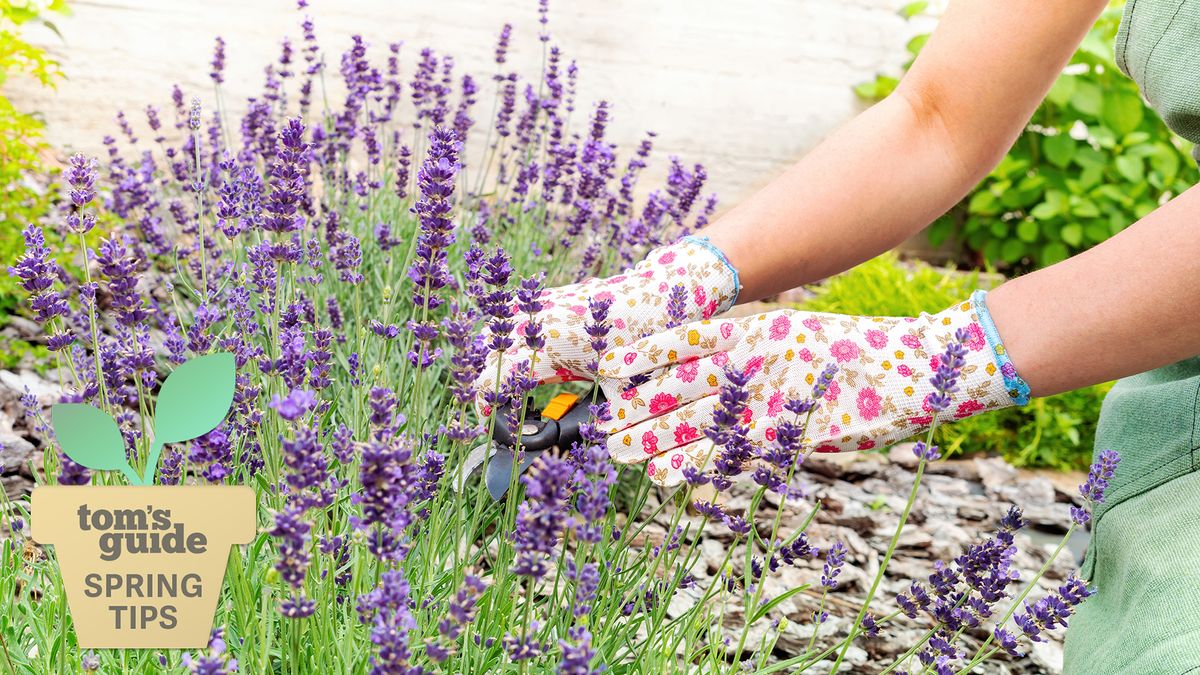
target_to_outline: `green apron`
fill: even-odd
[[[1119,381],[1104,400],[1096,436],[1096,448],[1119,450],[1122,458],[1104,503],[1097,510],[1082,574],[1098,591],[1081,605],[1066,634],[1065,672],[1069,674],[1200,674],[1200,471],[1200,356]],[[1129,0],[1117,35],[1115,59],[1122,71],[1138,83],[1144,95],[1172,130],[1193,142],[1200,141],[1200,0]]]

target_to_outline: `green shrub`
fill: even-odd
[[[1145,106],[1135,83],[1121,73],[1114,62],[1113,43],[1124,3],[1114,3],[1095,24],[1007,156],[967,197],[929,229],[930,242],[939,245],[953,234],[963,244],[968,262],[984,262],[1020,271],[1053,264],[1107,239],[1195,183],[1200,176],[1184,142],[1172,136],[1158,116]],[[897,78],[883,75],[855,89],[864,99],[879,100],[896,88]],[[927,2],[909,4],[902,13],[908,18],[925,11]],[[914,59],[928,36],[920,34],[907,45]]]
[[[1088,466],[1101,402],[1111,385],[1105,384],[1035,400],[1026,406],[975,417],[941,428],[947,454],[957,452],[1001,454],[1017,466],[1081,469]],[[901,262],[894,253],[887,253],[828,280],[815,289],[816,296],[800,305],[805,310],[861,315],[913,316],[922,312],[936,312],[968,296],[975,288],[991,286],[988,277],[977,272],[947,273],[922,262]]]
[[[46,190],[30,177],[51,175],[43,165],[42,157],[46,148],[42,134],[43,122],[33,114],[18,109],[0,92],[0,190],[5,196],[0,202],[0,327],[17,308],[21,294],[15,279],[5,271],[25,249],[20,231],[29,223],[41,220],[49,210],[54,190]],[[45,18],[47,13],[64,13],[68,10],[64,0],[53,0],[47,4],[18,0],[0,0],[0,88],[12,77],[31,77],[45,87],[53,87],[61,75],[58,63],[48,57],[45,51],[27,42],[20,33],[25,26],[39,24],[57,33],[56,27]],[[21,341],[7,342],[0,338],[0,367],[12,367],[33,347]]]

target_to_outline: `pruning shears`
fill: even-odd
[[[589,405],[593,400],[598,404],[605,400],[603,393],[597,388],[584,397],[571,393],[559,393],[551,399],[536,418],[531,418],[529,412],[520,429],[513,429],[508,420],[513,416],[510,403],[496,410],[491,440],[471,450],[464,463],[458,489],[487,459],[484,479],[488,490],[493,499],[499,501],[508,489],[514,472],[518,445],[523,451],[523,458],[515,472],[519,475],[529,468],[538,457],[548,451],[556,454],[571,448],[574,443],[581,441],[580,426],[590,418]],[[526,410],[533,411],[533,400],[530,396],[526,402]]]

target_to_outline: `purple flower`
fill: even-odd
[[[95,197],[95,182],[97,178],[96,162],[95,158],[89,158],[80,153],[77,153],[70,158],[68,169],[63,174],[70,189],[69,196],[74,207],[80,209],[89,204]],[[87,229],[71,228],[77,232],[85,233],[92,228],[88,227]],[[93,217],[91,224],[95,222]]]
[[[876,637],[879,633],[879,627],[874,615],[867,611],[860,624],[866,637]]]
[[[542,276],[538,275],[520,281],[516,294],[518,309],[526,314],[528,318],[524,325],[523,332],[526,346],[532,351],[536,352],[545,346],[545,336],[541,334],[541,322],[534,320],[542,308],[542,304],[538,299],[541,294]]]
[[[825,368],[822,373],[818,376],[813,388],[813,399],[818,400],[822,399],[836,375],[838,368],[836,364],[830,363]]]
[[[580,433],[583,443],[575,449],[573,456],[582,475],[578,483],[574,505],[580,521],[575,534],[582,542],[599,543],[603,536],[602,527],[610,505],[610,491],[616,480],[616,472],[612,465],[606,443],[606,433],[600,428],[601,424],[610,420],[607,403],[590,407],[591,421],[580,426]]]
[[[970,338],[970,333],[963,329],[959,329],[951,340],[947,343],[945,351],[938,357],[939,365],[933,377],[929,380],[935,391],[928,396],[927,401],[929,409],[934,412],[941,412],[947,409],[951,403],[951,394],[957,391],[957,380],[965,363],[965,356],[967,352],[965,344]]]
[[[914,445],[912,451],[917,458],[926,461],[935,461],[941,458],[941,454],[937,445],[927,445],[922,441],[917,441]]]
[[[525,487],[525,500],[520,504],[512,537],[516,559],[511,573],[541,579],[549,571],[549,558],[563,533],[572,523],[568,512],[571,495],[580,478],[581,471],[567,460],[555,458],[547,454],[541,456],[530,470],[522,476],[521,480]]]
[[[897,595],[897,602],[904,614],[910,618],[916,618],[919,612],[924,610],[930,605],[932,601],[924,586],[914,580],[910,585],[908,592],[902,592]]]
[[[727,527],[733,532],[741,536],[748,535],[752,526],[750,522],[745,518],[741,516],[726,514],[724,520]]]
[[[1016,636],[1004,628],[998,626],[993,630],[993,635],[998,645],[1007,653],[1014,658],[1020,658],[1025,655],[1019,650]]]
[[[506,634],[503,640],[503,646],[510,659],[515,662],[520,662],[540,658],[547,650],[547,646],[544,642],[537,640],[535,637],[541,625],[536,621],[532,621],[521,636]]]
[[[31,294],[30,303],[38,322],[47,323],[59,316],[64,316],[70,311],[64,294],[53,289],[56,280],[66,275],[61,267],[51,256],[51,251],[46,245],[43,229],[29,223],[22,232],[25,244],[25,252],[17,261],[15,265],[8,268],[8,273],[16,278],[21,288]]]
[[[299,211],[299,207],[307,192],[306,178],[310,157],[309,144],[304,140],[305,128],[299,117],[288,120],[279,134],[274,160],[270,172],[270,194],[266,204],[267,216],[262,223],[263,229],[278,233],[288,233],[298,231],[304,226],[306,219]]]
[[[840,573],[845,561],[847,551],[846,547],[840,540],[828,549],[821,579],[821,584],[826,588],[832,590],[838,588],[838,582],[836,578]]]
[[[577,566],[574,560],[567,558],[566,577],[575,584],[575,590],[572,614],[578,618],[590,613],[600,582],[599,566],[595,563],[587,563],[581,566]]]
[[[495,50],[495,64],[502,65],[506,62],[509,45],[513,28],[511,24],[505,23],[502,28],[498,38]]]
[[[451,282],[446,262],[446,250],[454,241],[452,213],[454,185],[459,168],[458,157],[461,145],[453,130],[437,128],[430,134],[428,155],[417,174],[417,182],[421,197],[411,209],[420,220],[420,233],[417,238],[415,259],[407,274],[414,284],[413,302],[419,309],[433,310],[444,302],[436,292]]]
[[[603,670],[591,668],[590,663],[595,657],[595,652],[591,645],[592,636],[585,626],[580,625],[572,627],[568,631],[569,640],[560,640],[560,645],[562,649],[562,656],[557,669],[558,675],[596,675]]]
[[[710,478],[704,473],[691,466],[688,466],[683,468],[683,476],[688,485],[694,487],[699,487],[705,485],[710,482]]]
[[[58,485],[86,485],[90,483],[91,475],[88,469],[77,463],[63,453],[59,453],[60,472],[57,478]]]
[[[1105,450],[1100,452],[1095,462],[1091,465],[1087,479],[1079,488],[1079,493],[1087,503],[1084,508],[1072,506],[1071,515],[1074,522],[1080,525],[1085,525],[1091,518],[1089,508],[1104,502],[1104,494],[1115,473],[1120,460],[1119,453],[1113,450]]]
[[[539,0],[538,10],[539,18],[539,22],[541,25],[541,31],[539,35],[539,40],[544,43],[549,41],[550,38],[548,30],[548,0]]]
[[[219,35],[215,40],[214,50],[211,64],[212,68],[210,73],[210,77],[215,84],[219,85],[224,82],[225,56],[225,49],[226,43]]]
[[[377,441],[368,443],[362,452],[359,472],[360,492],[353,497],[353,501],[361,507],[363,516],[354,522],[357,528],[368,533],[368,547],[372,554],[384,560],[398,559],[406,553],[406,549],[399,536],[412,520],[407,508],[413,496],[409,488],[412,482],[411,451],[392,440],[386,443]]]
[[[725,372],[727,382],[720,387],[718,408],[713,412],[713,425],[705,431],[707,436],[721,449],[713,465],[717,473],[725,482],[742,473],[753,456],[753,446],[748,437],[749,431],[748,424],[743,421],[743,414],[748,405],[750,394],[747,387],[752,375],[729,366]]]
[[[379,584],[375,589],[359,598],[358,609],[360,620],[372,625],[371,640],[377,647],[377,653],[371,657],[371,675],[381,675],[416,674],[409,664],[413,656],[409,644],[409,633],[417,626],[413,616],[409,585],[401,570],[393,569],[383,573]]]
[[[1066,627],[1068,618],[1082,601],[1094,593],[1081,579],[1073,575],[1055,591],[1043,597],[1033,604],[1025,602],[1021,611],[1014,615],[1014,621],[1028,639],[1034,642],[1045,641],[1041,632],[1059,627]]]
[[[402,199],[406,199],[410,178],[411,156],[411,151],[407,145],[402,145],[398,152],[398,157],[396,173],[395,192],[398,198]]]
[[[224,627],[217,627],[212,630],[209,641],[207,651],[194,655],[184,654],[181,658],[183,665],[194,675],[225,675],[239,671],[237,660],[229,657],[224,637]]]
[[[1079,494],[1087,500],[1093,503],[1102,503],[1104,499],[1104,490],[1108,489],[1109,483],[1116,474],[1117,466],[1121,461],[1121,455],[1114,450],[1102,450],[1097,459],[1087,473],[1087,478],[1083,484],[1079,486]]]
[[[454,351],[450,358],[452,383],[449,389],[457,402],[465,405],[473,401],[477,393],[474,384],[484,365],[488,351],[483,336],[477,334],[475,328],[478,316],[471,308],[464,311],[458,309],[442,321],[442,329]]]
[[[718,504],[703,500],[697,500],[692,505],[693,509],[702,517],[711,520],[723,520],[725,515],[723,510]]]
[[[293,588],[291,602],[281,609],[288,618],[304,618],[296,615],[297,610],[303,610],[306,605],[302,589],[311,557],[309,550],[311,524],[302,518],[304,508],[297,504],[290,504],[274,516],[274,526],[270,532],[271,536],[279,538],[278,557],[275,568],[286,583]]]
[[[275,394],[267,406],[276,410],[280,416],[289,421],[293,421],[305,415],[316,406],[317,398],[314,392],[302,389],[292,389],[284,399]]]
[[[326,506],[325,495],[321,494],[320,489],[327,481],[329,477],[328,461],[324,455],[318,432],[313,428],[305,426],[297,429],[294,438],[281,438],[283,462],[288,469],[285,479],[288,489],[287,496],[289,503],[296,503],[306,508]]]
[[[584,325],[585,332],[590,338],[590,345],[595,353],[595,358],[588,363],[587,369],[594,374],[598,372],[598,365],[600,356],[608,347],[607,337],[610,330],[608,319],[608,313],[613,301],[610,297],[602,299],[593,297],[589,299],[589,309],[590,321]]]
[[[668,328],[673,328],[683,323],[686,318],[686,304],[689,296],[687,288],[682,284],[677,284],[672,287],[667,304]]]

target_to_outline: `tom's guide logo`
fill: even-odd
[[[202,436],[218,426],[229,410],[235,389],[235,366],[232,354],[217,353],[194,358],[175,369],[162,384],[153,413],[153,435],[145,449],[128,451],[119,428],[108,413],[86,404],[57,404],[52,410],[52,424],[62,451],[74,461],[97,471],[120,472],[128,485],[113,480],[111,485],[35,487],[31,508],[33,540],[54,546],[79,644],[83,648],[188,648],[206,645],[231,546],[252,540],[257,522],[254,490],[244,486],[156,486],[157,461],[165,444],[183,442]]]

